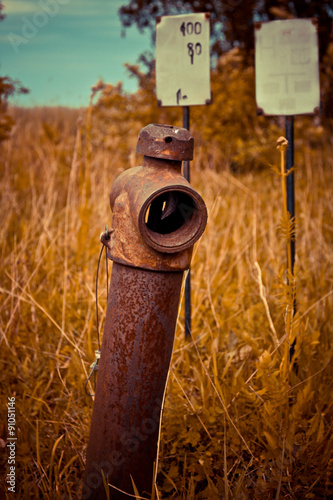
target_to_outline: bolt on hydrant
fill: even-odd
[[[101,241],[108,247],[108,257],[113,261],[113,265],[92,419],[82,494],[82,499],[126,499],[134,493],[133,482],[141,497],[151,497],[156,467],[162,405],[173,346],[183,274],[189,267],[194,243],[200,238],[207,224],[207,211],[204,201],[181,174],[182,161],[191,160],[193,156],[194,137],[185,129],[166,125],[150,124],[140,131],[136,152],[144,155],[142,166],[128,169],[119,176],[113,184],[110,196],[110,203],[113,214],[112,229]]]

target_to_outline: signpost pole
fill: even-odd
[[[284,188],[286,188],[287,208],[291,223],[289,229],[287,254],[288,283],[292,282],[292,310],[288,313],[296,314],[295,267],[295,251],[296,243],[294,169],[294,116],[315,113],[320,107],[320,94],[318,36],[318,20],[314,18],[307,19],[289,19],[255,23],[255,56],[256,78],[256,97],[257,107],[261,114],[285,117],[285,133],[288,144],[286,152],[286,176]],[[295,353],[295,340],[290,347],[289,353],[291,359]]]
[[[286,138],[288,142],[288,147],[286,151],[286,174],[290,171],[294,165],[294,116],[285,116],[285,128]],[[294,176],[294,171],[288,175],[286,179],[287,197],[287,209],[290,215],[291,219],[295,219],[295,199]],[[294,273],[295,253],[295,229],[292,234],[291,243],[291,265],[292,273]]]
[[[185,339],[189,339],[191,336],[191,271],[189,268],[187,275],[185,283]],[[190,130],[190,110],[189,106],[183,106],[183,128]],[[183,161],[183,168],[184,176],[189,183],[190,181],[190,161]]]
[[[180,15],[156,17],[156,95],[159,106],[181,106],[183,110],[183,128],[190,130],[190,106],[199,105],[207,105],[211,103],[210,75],[210,45],[209,41],[210,31],[210,14],[206,12]],[[191,339],[191,276],[189,268],[185,283],[185,340]],[[190,161],[183,161],[183,174],[186,180],[190,182]]]
[[[295,198],[294,175],[294,171],[290,172],[294,165],[294,115],[285,115],[285,132],[288,145],[286,152],[286,173],[289,174],[286,178],[287,204],[287,209],[290,215],[291,220],[295,220]],[[294,277],[295,257],[296,235],[296,229],[294,224],[290,240],[291,266],[291,272]],[[290,358],[292,358],[294,354],[296,341],[294,341],[290,347]],[[293,304],[293,314],[296,314],[296,295],[294,295]]]

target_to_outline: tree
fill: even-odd
[[[7,113],[8,109],[8,100],[10,96],[16,93],[28,93],[29,91],[18,82],[13,80],[9,76],[0,77],[0,142],[7,139],[14,122],[13,118]],[[0,1],[0,22],[5,17],[2,12],[3,8],[3,5]]]
[[[141,31],[147,30],[151,32],[154,40],[156,16],[204,12],[210,12],[211,20],[212,55],[217,57],[235,47],[239,47],[250,58],[249,63],[253,63],[254,33],[254,21],[267,21],[276,19],[299,18],[307,18],[316,17],[319,21],[320,55],[321,60],[327,51],[332,34],[332,26],[333,10],[331,0],[223,0],[142,0],[130,0],[130,2],[119,9],[120,20],[125,28],[134,25]]]

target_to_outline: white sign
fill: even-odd
[[[210,21],[209,14],[201,13],[187,15],[165,16],[157,19],[156,30],[156,88],[158,103],[162,106],[185,106],[210,104],[211,100],[210,79],[210,47],[209,43],[210,29]]]
[[[313,113],[319,111],[320,103],[319,71],[318,54],[318,40],[316,20],[308,19],[291,19],[257,23],[255,30],[255,57],[256,79],[256,98],[258,110],[267,115],[293,115]]]

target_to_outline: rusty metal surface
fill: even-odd
[[[183,272],[155,272],[138,269],[114,263],[113,268],[98,376],[90,436],[87,454],[87,464],[82,495],[82,499],[106,499],[100,469],[102,469],[109,482],[118,488],[133,494],[130,476],[131,474],[140,494],[150,497],[153,473],[153,464],[156,460],[159,429],[160,411],[171,357]],[[123,500],[128,497],[110,488],[110,498]]]
[[[187,130],[164,126],[151,125],[144,128],[139,137],[138,151],[144,154],[142,166],[130,169],[122,173],[113,184],[109,200],[113,212],[112,229],[101,234],[101,241],[109,250],[108,255],[114,261],[112,272],[108,305],[100,359],[82,495],[82,499],[107,499],[102,477],[119,489],[133,495],[132,477],[140,494],[150,497],[153,477],[153,465],[156,460],[161,408],[172,351],[183,272],[190,264],[193,246],[206,228],[207,212],[204,201],[181,174],[181,160],[192,159],[193,139]],[[109,498],[122,500],[129,497],[111,487]]]
[[[122,173],[115,181],[110,196],[110,202],[113,213],[112,227],[113,231],[108,245],[111,259],[118,262],[146,269],[172,271],[184,270],[189,267],[194,243],[199,239],[205,228],[207,221],[207,211],[204,201],[186,180],[181,173],[181,162],[164,160],[145,156],[141,167],[132,168]]]
[[[168,125],[150,124],[143,128],[140,132],[137,145],[136,152],[143,155],[162,159],[184,161],[193,159],[194,140],[189,131],[184,128],[176,127]]]

